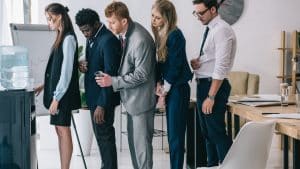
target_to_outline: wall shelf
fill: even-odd
[[[281,80],[281,83],[288,82],[292,87],[292,93],[296,93],[296,87],[297,81],[300,81],[299,63],[300,51],[300,44],[299,46],[300,35],[298,31],[293,31],[291,34],[291,47],[287,47],[286,44],[287,39],[285,30],[284,32],[283,30],[281,33],[281,47],[280,47],[276,49],[280,51],[281,60],[280,61],[280,72],[278,76],[275,76]],[[291,56],[291,59],[287,58]],[[290,54],[290,56],[287,55]]]

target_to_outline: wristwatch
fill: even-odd
[[[213,101],[215,100],[215,95],[208,95],[208,99],[209,99]]]

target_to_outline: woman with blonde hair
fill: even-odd
[[[160,105],[165,103],[167,116],[167,122],[168,138],[170,153],[170,161],[172,169],[183,169],[185,137],[186,119],[186,114],[188,110],[190,95],[190,88],[188,81],[192,79],[192,73],[189,67],[186,54],[185,45],[185,39],[182,32],[177,26],[177,14],[174,5],[168,0],[157,0],[152,7],[152,29],[155,39],[157,52],[158,70],[158,78],[156,94],[159,96],[159,103]]]

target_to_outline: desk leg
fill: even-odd
[[[288,160],[289,162],[288,158],[288,154],[289,148],[288,143],[289,145],[288,140],[288,136],[284,135],[283,136],[283,169],[287,169],[289,168],[288,165]]]
[[[239,116],[234,114],[234,137],[236,137],[240,129],[240,120]]]
[[[300,165],[299,154],[299,145],[300,141],[296,139],[293,139],[293,169],[300,169]]]
[[[232,113],[229,111],[227,111],[227,132],[228,136],[232,139]]]

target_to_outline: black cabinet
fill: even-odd
[[[37,169],[36,142],[36,116],[34,100],[34,93],[23,90],[10,90],[8,91],[0,91],[0,169]]]

